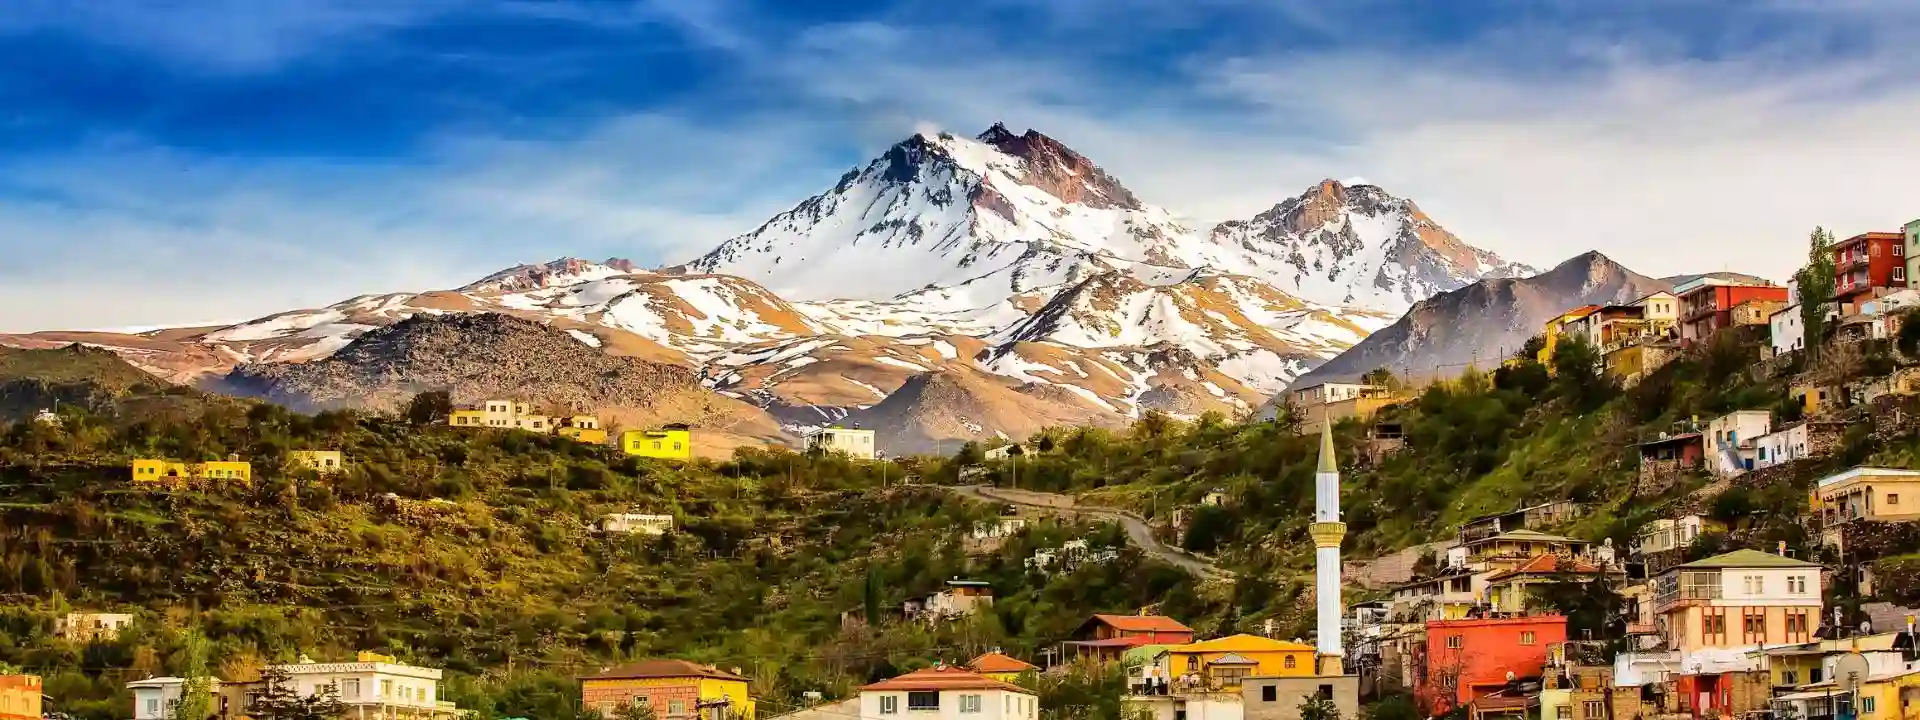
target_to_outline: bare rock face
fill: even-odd
[[[362,408],[395,409],[417,392],[446,389],[457,403],[475,403],[491,398],[516,398],[553,406],[553,411],[590,411],[602,407],[645,407],[670,394],[699,390],[697,373],[691,368],[605,354],[541,323],[494,313],[417,315],[387,327],[369,331],[329,358],[303,363],[247,364],[236,369],[226,377],[226,390],[265,398],[299,409]]]
[[[1048,136],[1031,129],[1022,135],[1015,135],[1003,124],[997,123],[979,136],[979,140],[1009,155],[1021,158],[1026,161],[1029,183],[1068,203],[1076,203],[1096,208],[1118,207],[1136,210],[1144,208],[1138,198],[1090,160]]]

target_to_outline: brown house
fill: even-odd
[[[1169,617],[1152,615],[1119,615],[1095,614],[1074,633],[1074,639],[1065,643],[1072,657],[1091,657],[1101,661],[1118,661],[1123,653],[1130,648],[1146,645],[1179,645],[1193,643],[1194,633],[1192,629]]]

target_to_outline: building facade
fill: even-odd
[[[860,718],[876,720],[901,717],[925,718],[932,720],[1035,720],[1039,717],[1039,699],[1032,691],[957,667],[933,667],[860,687]]]
[[[1193,643],[1194,631],[1173,618],[1155,615],[1135,615],[1095,614],[1082,624],[1064,645],[1071,657],[1086,657],[1104,661],[1118,661],[1127,650],[1148,645],[1184,645]]]
[[[854,459],[871,460],[877,458],[876,435],[874,430],[831,427],[814,431],[805,437],[805,449],[809,451],[835,452],[842,453]]]
[[[393,657],[370,652],[360,652],[353,662],[314,662],[304,657],[297,663],[274,667],[287,674],[293,691],[303,697],[312,697],[331,687],[347,710],[346,717],[355,720],[376,720],[450,718],[459,713],[452,703],[440,701],[438,686],[443,674],[440,669],[415,666],[399,663]]]
[[[1741,410],[1719,417],[1709,422],[1704,440],[1709,466],[1717,476],[1730,477],[1753,470],[1758,452],[1757,439],[1771,432],[1771,412],[1766,410]]]
[[[117,638],[120,632],[132,624],[134,618],[133,614],[115,613],[72,612],[68,614],[56,622],[56,635],[67,640],[81,643],[110,641]]]
[[[581,679],[582,707],[597,710],[605,717],[612,717],[616,709],[624,705],[643,705],[651,708],[655,717],[664,720],[727,720],[735,713],[748,720],[755,716],[756,702],[749,692],[749,680],[736,672],[723,671],[715,667],[678,660],[648,660],[614,667]]]
[[[1835,301],[1845,308],[1873,295],[1876,289],[1903,288],[1907,286],[1906,238],[1903,233],[1889,232],[1867,232],[1836,242],[1832,248],[1835,276]],[[1843,308],[1842,314],[1852,314]]]
[[[224,461],[187,462],[163,459],[134,459],[131,463],[131,478],[133,482],[142,483],[177,485],[188,481],[200,480],[247,483],[251,478],[251,466],[249,462],[239,460],[238,456],[230,456]]]
[[[689,426],[682,424],[669,424],[655,430],[628,430],[621,434],[620,446],[624,453],[634,456],[676,460],[690,460],[693,455],[694,444]]]
[[[1701,277],[1675,288],[1680,307],[1679,336],[1682,341],[1692,343],[1704,341],[1720,330],[1736,325],[1734,310],[1737,306],[1754,301],[1777,303],[1775,310],[1786,305],[1787,292],[1785,287],[1708,277]],[[1749,319],[1756,323],[1765,323],[1769,312]]]
[[[968,669],[985,677],[1003,682],[1012,683],[1025,673],[1039,671],[1038,667],[1024,661],[1014,658],[996,650],[976,657],[967,664]]]
[[[1506,618],[1486,618],[1427,622],[1425,642],[1416,661],[1414,695],[1430,715],[1439,715],[1507,686],[1511,678],[1539,677],[1548,663],[1548,647],[1566,642],[1566,619],[1559,614]]]
[[[1840,527],[1856,521],[1893,522],[1920,522],[1920,471],[1869,467],[1858,467],[1819,480],[1812,492],[1811,511],[1818,520],[1826,544],[1836,546],[1840,544]]]
[[[43,704],[42,681],[40,677],[32,675],[0,675],[0,720],[41,720],[43,716]]]
[[[336,450],[297,450],[288,452],[288,464],[294,467],[310,470],[319,474],[331,474],[344,471],[345,467],[343,453]]]
[[[674,516],[666,514],[616,513],[602,516],[601,531],[611,533],[662,535],[672,530],[674,526]]]

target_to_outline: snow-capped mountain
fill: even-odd
[[[1322,303],[1363,307],[1398,314],[1422,299],[1488,278],[1528,277],[1539,271],[1466,244],[1437,224],[1411,201],[1397,198],[1374,185],[1347,185],[1326,179],[1305,193],[1280,203],[1249,220],[1224,222],[1212,229],[1202,255],[1191,258],[1227,271],[1263,278],[1288,293]]]
[[[1249,412],[1289,382],[1384,327],[1413,300],[1487,276],[1526,270],[1458,241],[1412,205],[1375,187],[1325,183],[1250,220],[1197,230],[1168,211],[1148,204],[1081,154],[1034,130],[1018,135],[997,124],[976,138],[918,133],[843,176],[834,187],[682,266],[647,272],[617,258],[598,263],[568,257],[509,268],[451,290],[356,297],[325,308],[286,312],[227,327],[170,330],[138,335],[58,332],[0,338],[0,344],[39,346],[74,341],[101,346],[176,381],[274,376],[261,365],[323,361],[382,329],[416,317],[490,313],[537,322],[552,332],[514,334],[525,343],[544,336],[605,354],[687,367],[709,391],[748,401],[793,431],[829,422],[904,423],[901,439],[881,441],[891,451],[912,451],[945,441],[1016,435],[1060,421],[1119,423],[1152,409],[1183,415]],[[467,379],[473,387],[493,387],[519,376]]]

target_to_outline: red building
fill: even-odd
[[[1430,716],[1442,715],[1489,693],[1505,688],[1511,680],[1540,677],[1547,662],[1549,647],[1566,641],[1566,618],[1559,614],[1519,617],[1431,621],[1426,624],[1425,647],[1420,649],[1414,691],[1415,697]]]
[[[1763,284],[1751,284],[1709,277],[1703,277],[1677,287],[1674,292],[1680,303],[1679,323],[1681,340],[1691,342],[1703,341],[1722,329],[1738,324],[1764,324],[1769,313],[1752,313],[1736,319],[1735,308],[1748,303],[1768,303],[1784,306],[1788,298],[1788,291],[1785,287]]]
[[[1166,616],[1095,614],[1074,633],[1074,639],[1065,643],[1074,657],[1091,657],[1105,661],[1110,660],[1117,661],[1126,650],[1143,645],[1177,645],[1193,643],[1194,631],[1180,622]]]
[[[1845,307],[1861,299],[1871,299],[1876,289],[1907,288],[1905,248],[1905,237],[1899,232],[1867,232],[1839,242],[1832,247],[1835,266],[1835,300],[1843,305],[1842,314],[1851,314],[1851,310]]]

